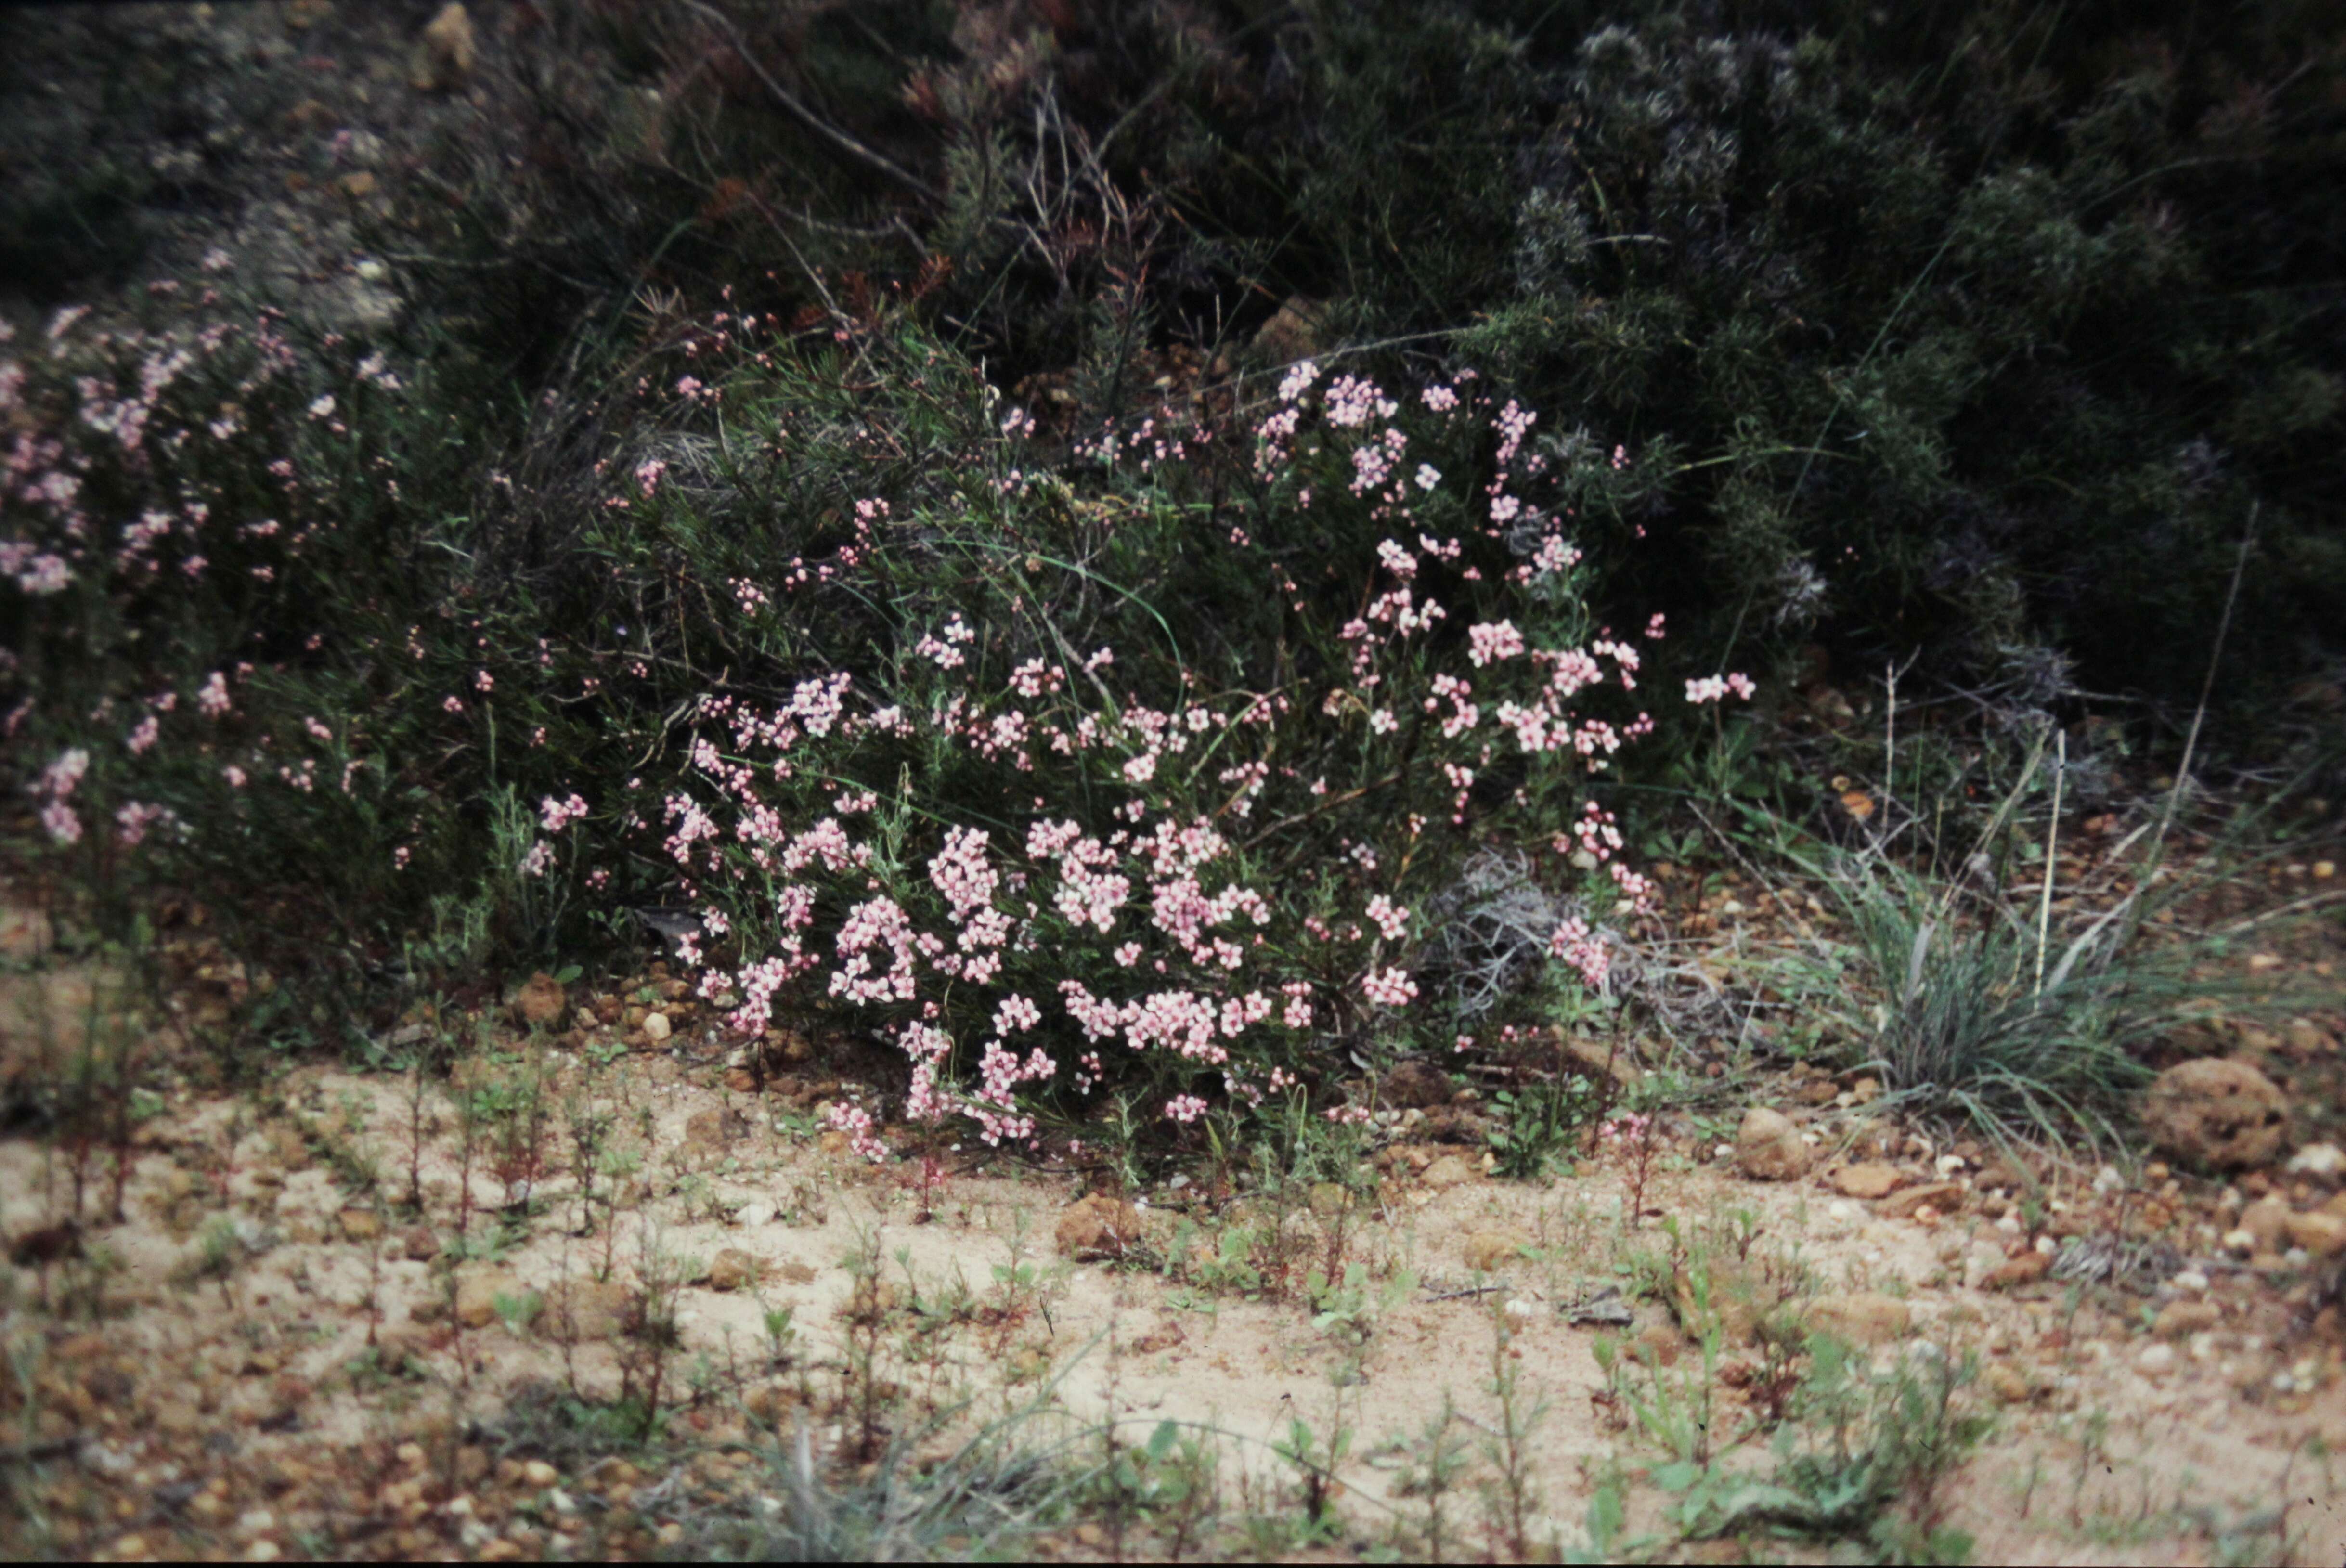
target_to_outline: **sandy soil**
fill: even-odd
[[[1490,1387],[1501,1326],[1525,1388],[1551,1407],[1533,1440],[1536,1540],[1573,1542],[1598,1477],[1628,1477],[1633,1526],[1660,1530],[1662,1497],[1633,1484],[1666,1456],[1630,1428],[1595,1354],[1600,1330],[1566,1315],[1606,1284],[1635,1288],[1637,1253],[1668,1260],[1665,1220],[1700,1247],[1742,1231],[1801,1296],[1903,1306],[1876,1356],[1977,1355],[1995,1433],[1946,1488],[1944,1523],[1973,1534],[1983,1562],[2198,1562],[2223,1549],[2327,1563],[2346,1554],[2346,1512],[2322,1450],[2346,1449],[2338,1337],[2293,1321],[2305,1270],[2215,1267],[2202,1289],[2075,1289],[2048,1277],[1995,1288],[1986,1277],[2035,1243],[1970,1173],[1955,1173],[1945,1215],[1839,1196],[1831,1176],[1760,1184],[1666,1139],[1634,1234],[1622,1224],[1627,1156],[1545,1184],[1490,1180],[1471,1148],[1401,1147],[1372,1202],[1344,1211],[1332,1187],[1296,1205],[1282,1231],[1297,1272],[1333,1257],[1367,1266],[1372,1298],[1364,1343],[1296,1300],[1224,1288],[1183,1264],[1199,1238],[1270,1222],[1260,1196],[1216,1207],[1186,1187],[1143,1196],[1145,1237],[1123,1261],[1066,1259],[1055,1232],[1085,1181],[942,1150],[937,1163],[874,1167],[815,1133],[806,1110],[825,1084],[788,1079],[757,1097],[670,1054],[556,1051],[508,1036],[506,1063],[467,1067],[482,1088],[538,1071],[547,1151],[523,1214],[480,1141],[464,1203],[460,1130],[445,1094],[428,1083],[419,1125],[409,1078],[296,1070],[258,1096],[189,1093],[138,1126],[119,1224],[90,1224],[75,1257],[18,1268],[1,1328],[19,1372],[9,1414],[41,1466],[35,1514],[9,1520],[18,1547],[127,1558],[192,1553],[561,1554],[659,1543],[658,1502],[628,1533],[605,1484],[594,1521],[529,1508],[520,1448],[492,1462],[510,1405],[550,1386],[604,1400],[648,1375],[629,1324],[646,1280],[673,1279],[678,1347],[665,1359],[678,1433],[721,1452],[805,1411],[832,1451],[855,1447],[855,1323],[871,1321],[889,1433],[964,1398],[1004,1410],[1042,1390],[1077,1418],[1114,1417],[1136,1441],[1167,1419],[1213,1430],[1258,1496],[1293,1489],[1271,1447],[1298,1421],[1354,1434],[1337,1507],[1345,1543],[1369,1544],[1416,1512],[1389,1441],[1419,1433],[1446,1397],[1484,1432],[1498,1420]],[[0,1141],[0,1231],[34,1235],[71,1209],[70,1153],[51,1140]],[[598,1112],[641,1164],[583,1197],[559,1151]],[[1667,1301],[1643,1301],[1617,1333],[1685,1372],[1702,1358]],[[1749,1426],[1760,1349],[1729,1338],[1716,1366],[1720,1429]],[[2053,1226],[2079,1231],[2129,1194],[2071,1188]],[[796,1340],[783,1365],[770,1356],[765,1314],[788,1307]],[[423,1219],[396,1212],[408,1186],[413,1125]],[[83,1201],[95,1218],[110,1181],[97,1159]],[[1900,1145],[1908,1181],[1938,1180],[1934,1164]],[[547,1303],[527,1325],[499,1316],[536,1291]],[[2178,1331],[2157,1313],[2180,1298],[2197,1303]],[[1762,1458],[1760,1437],[1721,1450]]]

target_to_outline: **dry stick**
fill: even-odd
[[[2253,503],[2240,544],[2211,654],[2210,662],[2187,740],[2187,745],[2153,844],[2152,856],[2155,864],[2189,777],[2189,769],[2219,663],[2253,535],[2260,503]]]
[[[1882,805],[1885,827],[1889,826],[1890,815],[1895,802],[1895,729],[1896,687],[1899,674],[1894,660],[1886,665],[1885,747],[1886,752]]]
[[[2055,852],[2064,787],[2066,780],[2066,731],[2056,731],[2056,760],[2052,813],[2048,825],[2045,852],[2045,869],[2042,890],[2038,924],[2038,952],[2036,958],[2034,993],[2040,997],[2043,990],[2046,947],[2049,931],[2049,914],[2055,877]]]

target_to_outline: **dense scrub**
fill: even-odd
[[[2346,38],[2324,7],[2266,7],[2252,20],[1991,6],[1869,13],[1853,6],[1312,5],[1286,8],[1039,3],[811,10],[762,25],[699,5],[602,7],[603,28],[518,40],[515,69],[570,84],[598,61],[604,95],[541,125],[505,123],[499,148],[548,133],[571,153],[532,160],[521,188],[475,177],[450,232],[470,224],[506,288],[632,288],[641,267],[688,290],[729,281],[806,304],[845,270],[850,290],[904,288],[1008,384],[1037,375],[1087,422],[1142,400],[1168,345],[1232,350],[1287,305],[1260,359],[1349,342],[1379,364],[1478,365],[1596,449],[1626,445],[1652,473],[1635,503],[1654,538],[1640,588],[1718,649],[1822,646],[1860,668],[1923,656],[1927,675],[2044,705],[2086,690],[2147,698],[2138,717],[2167,722],[2195,689],[2234,553],[2255,520],[2226,711],[2257,723],[2289,682],[2331,661],[2346,578],[2338,510],[2339,80]],[[484,324],[503,343],[563,318],[501,310]],[[482,280],[470,260],[448,281],[476,297]]]

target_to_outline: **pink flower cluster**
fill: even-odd
[[[1748,676],[1739,673],[1731,673],[1726,676],[1688,679],[1686,683],[1686,701],[1698,705],[1719,701],[1731,692],[1739,698],[1749,700],[1756,692],[1756,686]]]

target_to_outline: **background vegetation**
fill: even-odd
[[[1226,723],[1256,698],[1293,709],[1254,839],[1229,882],[1275,895],[1280,983],[1315,986],[1321,1021],[1248,1069],[1260,1076],[1507,1024],[1461,1011],[1462,976],[1540,972],[1537,933],[1637,902],[1586,812],[1613,810],[1645,851],[1668,851],[1667,799],[1740,797],[1834,821],[1834,767],[1874,764],[1850,699],[1893,667],[1920,718],[1882,810],[1924,837],[1912,803],[2051,789],[2017,754],[2051,720],[2076,729],[2077,779],[2135,749],[2177,750],[2231,606],[2202,752],[2266,758],[2331,717],[2346,578],[2339,453],[2346,28],[2333,8],[1740,5],[1000,4],[726,6],[691,0],[520,7],[484,40],[481,94],[454,103],[367,234],[403,269],[407,308],[379,331],[300,325],[232,268],[16,334],[0,401],[10,427],[0,696],[28,851],[96,889],[125,931],[136,892],[192,891],[289,983],[219,1044],[239,1072],[258,1043],[367,1044],[413,995],[638,940],[635,909],[691,902],[738,1003],[776,905],[762,863],[696,863],[667,841],[690,798],[731,836],[746,753],[741,712],[809,714],[806,682],[847,676],[850,711],[931,717],[773,789],[790,832],[870,790],[893,897],[960,924],[929,866],[951,828],[986,825],[998,855],[1048,820],[1105,842],[1134,782],[1156,820],[1229,820],[1219,772],[1134,780],[1117,757],[1012,781],[942,713],[956,681],[1048,663],[1063,724]],[[1606,773],[1441,734],[1438,674],[1491,683],[1467,627],[1505,622],[1546,652],[1598,646],[1661,615],[1622,728],[1650,696],[1655,733]],[[56,304],[88,277],[136,278],[144,250],[128,174],[14,183],[0,233],[21,297]],[[1345,626],[1407,577],[1377,547],[1395,533],[1413,572],[1455,537],[1480,575],[1388,671],[1402,728],[1379,728]],[[1348,487],[1365,425],[1256,453],[1282,406],[1321,420],[1338,374],[1382,387],[1408,457],[1372,486]],[[1362,981],[1408,962],[1444,1000],[1407,1033],[1381,1032]],[[1419,916],[1305,963],[1340,895]],[[1758,674],[1761,726],[1678,700],[1686,681]],[[977,636],[966,678],[926,650],[956,618]],[[1425,386],[1464,389],[1474,429],[1432,423]],[[1531,504],[1525,527],[1477,509],[1511,482]],[[820,894],[823,941],[856,902],[846,882]],[[1515,582],[1551,535],[1582,555]],[[1490,856],[1531,848],[1539,870],[1494,881]],[[1060,1019],[1054,1060],[1071,1080],[1085,1044]],[[1084,659],[1114,647],[1115,691]]]

